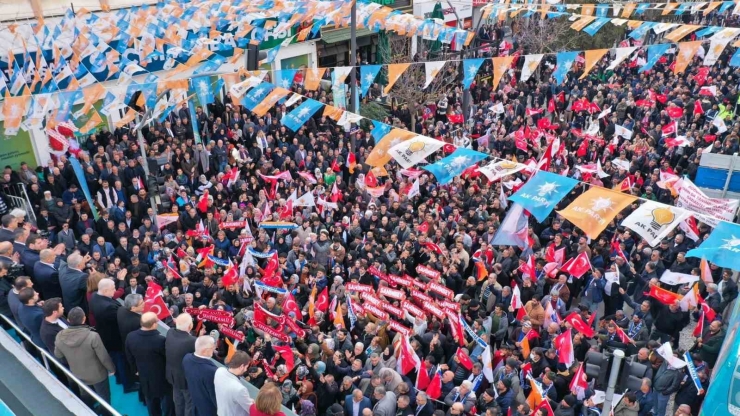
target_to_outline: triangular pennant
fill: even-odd
[[[492,58],[493,66],[493,73],[492,86],[495,91],[503,75],[508,71],[511,66],[512,61],[514,60],[514,56],[505,56],[501,57],[496,57]]]
[[[584,79],[595,65],[608,51],[608,49],[599,49],[595,50],[586,50],[584,56],[585,62],[584,67],[584,71],[580,78],[580,79]]]
[[[385,93],[388,94],[393,86],[403,73],[407,70],[411,63],[401,63],[397,64],[390,64],[387,66],[388,72],[388,83],[385,88]]]

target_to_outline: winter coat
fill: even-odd
[[[71,326],[58,334],[55,343],[55,357],[62,359],[66,359],[73,374],[88,385],[94,385],[107,379],[109,374],[115,372],[115,366],[104,346],[100,337],[97,333],[91,330],[89,326],[82,325],[80,326]]]

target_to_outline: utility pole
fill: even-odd
[[[137,135],[138,143],[142,158],[142,165],[146,176],[147,188],[151,188],[149,181],[150,174],[145,147],[146,143],[143,134],[141,130],[148,121],[153,112],[153,108],[147,108],[147,109],[143,117],[141,117],[135,128]],[[154,223],[155,227],[158,227],[157,214],[157,203],[152,189],[149,189],[149,202],[154,214]],[[159,94],[154,102],[158,102],[170,92],[170,88]]]
[[[357,114],[358,112],[358,104],[359,96],[357,93],[357,72],[359,69],[357,66],[357,46],[356,31],[357,9],[356,0],[353,0],[351,10],[350,33],[350,65],[352,69],[350,73],[350,112]],[[354,153],[356,146],[356,139],[354,134],[350,134],[350,151]]]
[[[462,102],[463,118],[463,127],[469,116],[470,94],[469,89],[464,89],[463,92]],[[464,44],[460,46],[460,74],[459,74],[461,83],[464,79],[464,61],[463,63],[465,57]],[[457,28],[461,30],[463,29],[461,20],[455,8],[450,0],[446,0],[449,6],[455,15],[457,22]]]
[[[617,349],[613,353],[613,358],[611,370],[607,386],[603,408],[605,412],[610,412],[612,408],[612,404],[615,388],[619,374],[620,370],[621,363],[625,356],[624,351]]]

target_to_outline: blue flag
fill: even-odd
[[[600,18],[608,17],[607,16],[608,11],[611,6],[612,5],[607,4],[600,4],[596,6],[596,16]]]
[[[76,157],[71,157],[69,160],[79,184],[87,201],[95,219],[99,218],[98,217],[98,213],[95,207],[94,201],[91,197],[90,191],[87,183],[83,169],[80,163]]]
[[[245,94],[241,102],[245,107],[251,111],[274,89],[273,85],[267,82],[263,82],[258,85]]]
[[[521,205],[535,217],[540,222],[544,222],[547,217],[558,203],[580,182],[574,179],[544,171],[539,171],[532,177],[513,195],[508,198],[508,199]]]
[[[215,98],[213,94],[212,86],[210,84],[211,79],[207,76],[204,76],[191,79],[191,88],[195,91],[199,101],[200,105],[204,107],[209,103],[213,102]]]
[[[68,91],[59,93],[59,106],[58,111],[56,115],[56,121],[66,121],[70,118],[71,114],[72,108],[75,103],[82,95],[82,90],[76,90],[74,91]],[[83,177],[83,182],[84,180],[84,174]]]
[[[736,256],[740,255],[740,225],[723,221],[721,221],[706,240],[703,241],[700,246],[687,252],[687,257],[704,258],[720,267],[736,269],[738,262]]]
[[[370,88],[382,67],[382,65],[364,65],[360,67],[361,81],[361,95],[365,96]]]
[[[293,81],[298,70],[296,69],[284,69],[275,72],[275,85],[289,90],[293,83]]]
[[[729,8],[734,6],[736,2],[732,1],[724,1],[721,7],[719,8],[718,13],[721,14],[728,10]]]
[[[324,104],[315,100],[309,98],[281,119],[281,123],[294,132],[296,131],[308,121]]]
[[[740,66],[740,49],[737,49],[732,57],[729,62],[729,65],[733,67],[737,67]]]
[[[699,38],[713,34],[724,28],[718,26],[709,26],[705,28],[696,32],[695,33],[696,37]],[[730,3],[733,4],[735,3]]]
[[[197,119],[194,103],[190,100],[188,100],[188,104],[190,117],[190,123],[192,127],[194,138],[196,144],[200,144],[202,142]]]
[[[484,58],[477,58],[475,59],[467,59],[463,60],[464,77],[463,84],[464,89],[468,89],[473,81],[480,67],[484,61]]]
[[[645,22],[627,35],[631,38],[636,40],[644,37],[648,31],[658,24],[657,22]]]
[[[649,3],[640,3],[635,10],[635,15],[642,15],[647,10],[650,5]]]
[[[595,36],[595,35],[606,23],[611,21],[611,18],[598,18],[592,23],[584,29],[583,30],[583,31],[591,36]]]
[[[379,143],[381,139],[391,131],[391,126],[387,124],[378,121],[372,120],[373,128],[371,131],[371,134],[374,139],[375,145]]]
[[[517,246],[523,249],[530,246],[527,244],[528,228],[528,218],[524,213],[524,209],[521,205],[514,203],[504,219],[501,223],[497,231],[491,244],[496,245],[506,245]]]
[[[693,3],[681,3],[677,9],[675,11],[675,15],[683,15],[686,10],[690,7],[693,6]]]
[[[571,52],[562,52],[557,54],[557,65],[552,75],[555,78],[558,85],[563,83],[565,76],[569,71],[578,55],[579,52],[575,51]]]
[[[652,69],[659,59],[673,44],[667,43],[662,44],[657,44],[651,45],[647,47],[647,60],[645,65],[638,70],[638,74]]]
[[[454,177],[460,174],[467,168],[488,157],[487,154],[464,148],[458,148],[450,155],[432,164],[426,166],[423,168],[434,175],[439,183],[443,185],[452,181]]]

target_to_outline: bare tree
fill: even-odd
[[[601,28],[593,37],[584,32],[571,29],[572,22],[566,17],[551,19],[541,19],[538,14],[531,17],[515,19],[511,24],[513,36],[519,47],[523,48],[526,53],[533,54],[592,49],[613,47],[622,36],[625,28],[608,24]]]
[[[431,51],[430,47],[433,43],[420,40],[417,45],[417,53],[414,58],[414,62],[396,82],[388,95],[398,106],[406,104],[411,114],[411,125],[407,127],[413,131],[417,119],[428,102],[435,102],[444,94],[452,90],[458,79],[457,63],[453,62],[445,64],[428,87],[424,88],[426,77],[424,61]],[[386,46],[379,43],[381,56],[390,56],[390,64],[399,63],[406,63],[411,61],[409,54],[411,38],[396,36],[390,36]],[[438,60],[444,60],[444,56],[439,56]],[[384,50],[387,46],[388,50]]]

